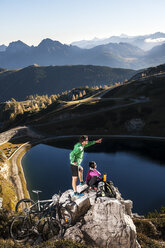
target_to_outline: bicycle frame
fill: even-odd
[[[53,206],[53,200],[52,199],[46,200],[40,200],[38,199],[36,203],[35,201],[35,205],[34,203],[30,208],[31,208],[37,205],[37,207],[39,211],[40,213],[41,211],[41,204],[43,203],[47,203],[51,202]],[[50,203],[48,207],[50,207],[51,204]]]

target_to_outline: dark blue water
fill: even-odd
[[[114,184],[120,191],[124,199],[130,199],[134,202],[133,212],[137,212],[140,214],[145,214],[149,211],[153,211],[155,209],[160,210],[161,205],[165,205],[165,195],[164,191],[165,187],[165,168],[164,153],[160,151],[158,143],[151,147],[146,144],[136,142],[136,145],[128,144],[130,145],[125,145],[125,141],[120,143],[119,141],[106,141],[106,143],[99,145],[98,144],[88,148],[84,155],[84,159],[82,165],[84,168],[84,175],[86,175],[88,168],[88,162],[94,160],[97,164],[97,169],[102,173],[106,172],[109,180],[112,180]],[[22,161],[26,179],[27,181],[29,192],[33,189],[39,189],[43,191],[41,195],[41,199],[47,199],[60,190],[62,192],[71,188],[71,174],[69,160],[69,154],[72,149],[58,148],[53,146],[40,144],[34,147],[27,152]]]

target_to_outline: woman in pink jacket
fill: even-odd
[[[99,181],[100,181],[103,179],[99,176],[101,176],[101,173],[95,169],[97,168],[96,162],[92,161],[90,162],[89,163],[89,167],[90,167],[88,171],[86,179],[86,183],[87,183],[89,187],[93,188],[97,187]]]

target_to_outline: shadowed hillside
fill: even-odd
[[[60,111],[52,114],[50,113],[45,117],[41,117],[39,121],[36,120],[34,125],[38,130],[58,135],[75,133],[102,134],[133,135],[158,136],[165,137],[165,132],[164,128],[165,124],[165,119],[164,115],[165,109],[165,76],[161,67],[161,72],[157,70],[157,75],[154,71],[157,69],[153,67],[153,73],[150,67],[150,72],[151,76],[144,76],[138,79],[129,81],[123,85],[117,86],[113,88],[108,88],[103,92],[94,97],[87,98],[86,101],[79,101],[70,103],[66,103]]]
[[[34,65],[23,69],[15,70],[5,70],[1,69],[0,78],[0,101],[5,101],[14,98],[17,100],[23,100],[29,95],[36,95],[34,94],[43,95],[48,94],[48,95],[60,93],[65,90],[71,90],[72,88],[76,88],[88,85],[89,87],[97,85],[111,84],[115,82],[120,82],[130,78],[137,72],[133,70],[121,69],[97,66],[90,66],[92,65],[84,66],[81,65],[77,66],[51,66],[47,67]]]

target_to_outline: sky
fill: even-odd
[[[157,32],[165,32],[164,18],[165,0],[87,0],[0,0],[0,45],[5,44],[7,46],[10,42],[20,40],[29,45],[38,45],[43,39],[48,38],[59,41],[64,44],[69,44],[74,41],[85,40],[89,40],[95,37],[100,38],[107,38],[114,35],[126,34],[131,36],[149,34]]]

